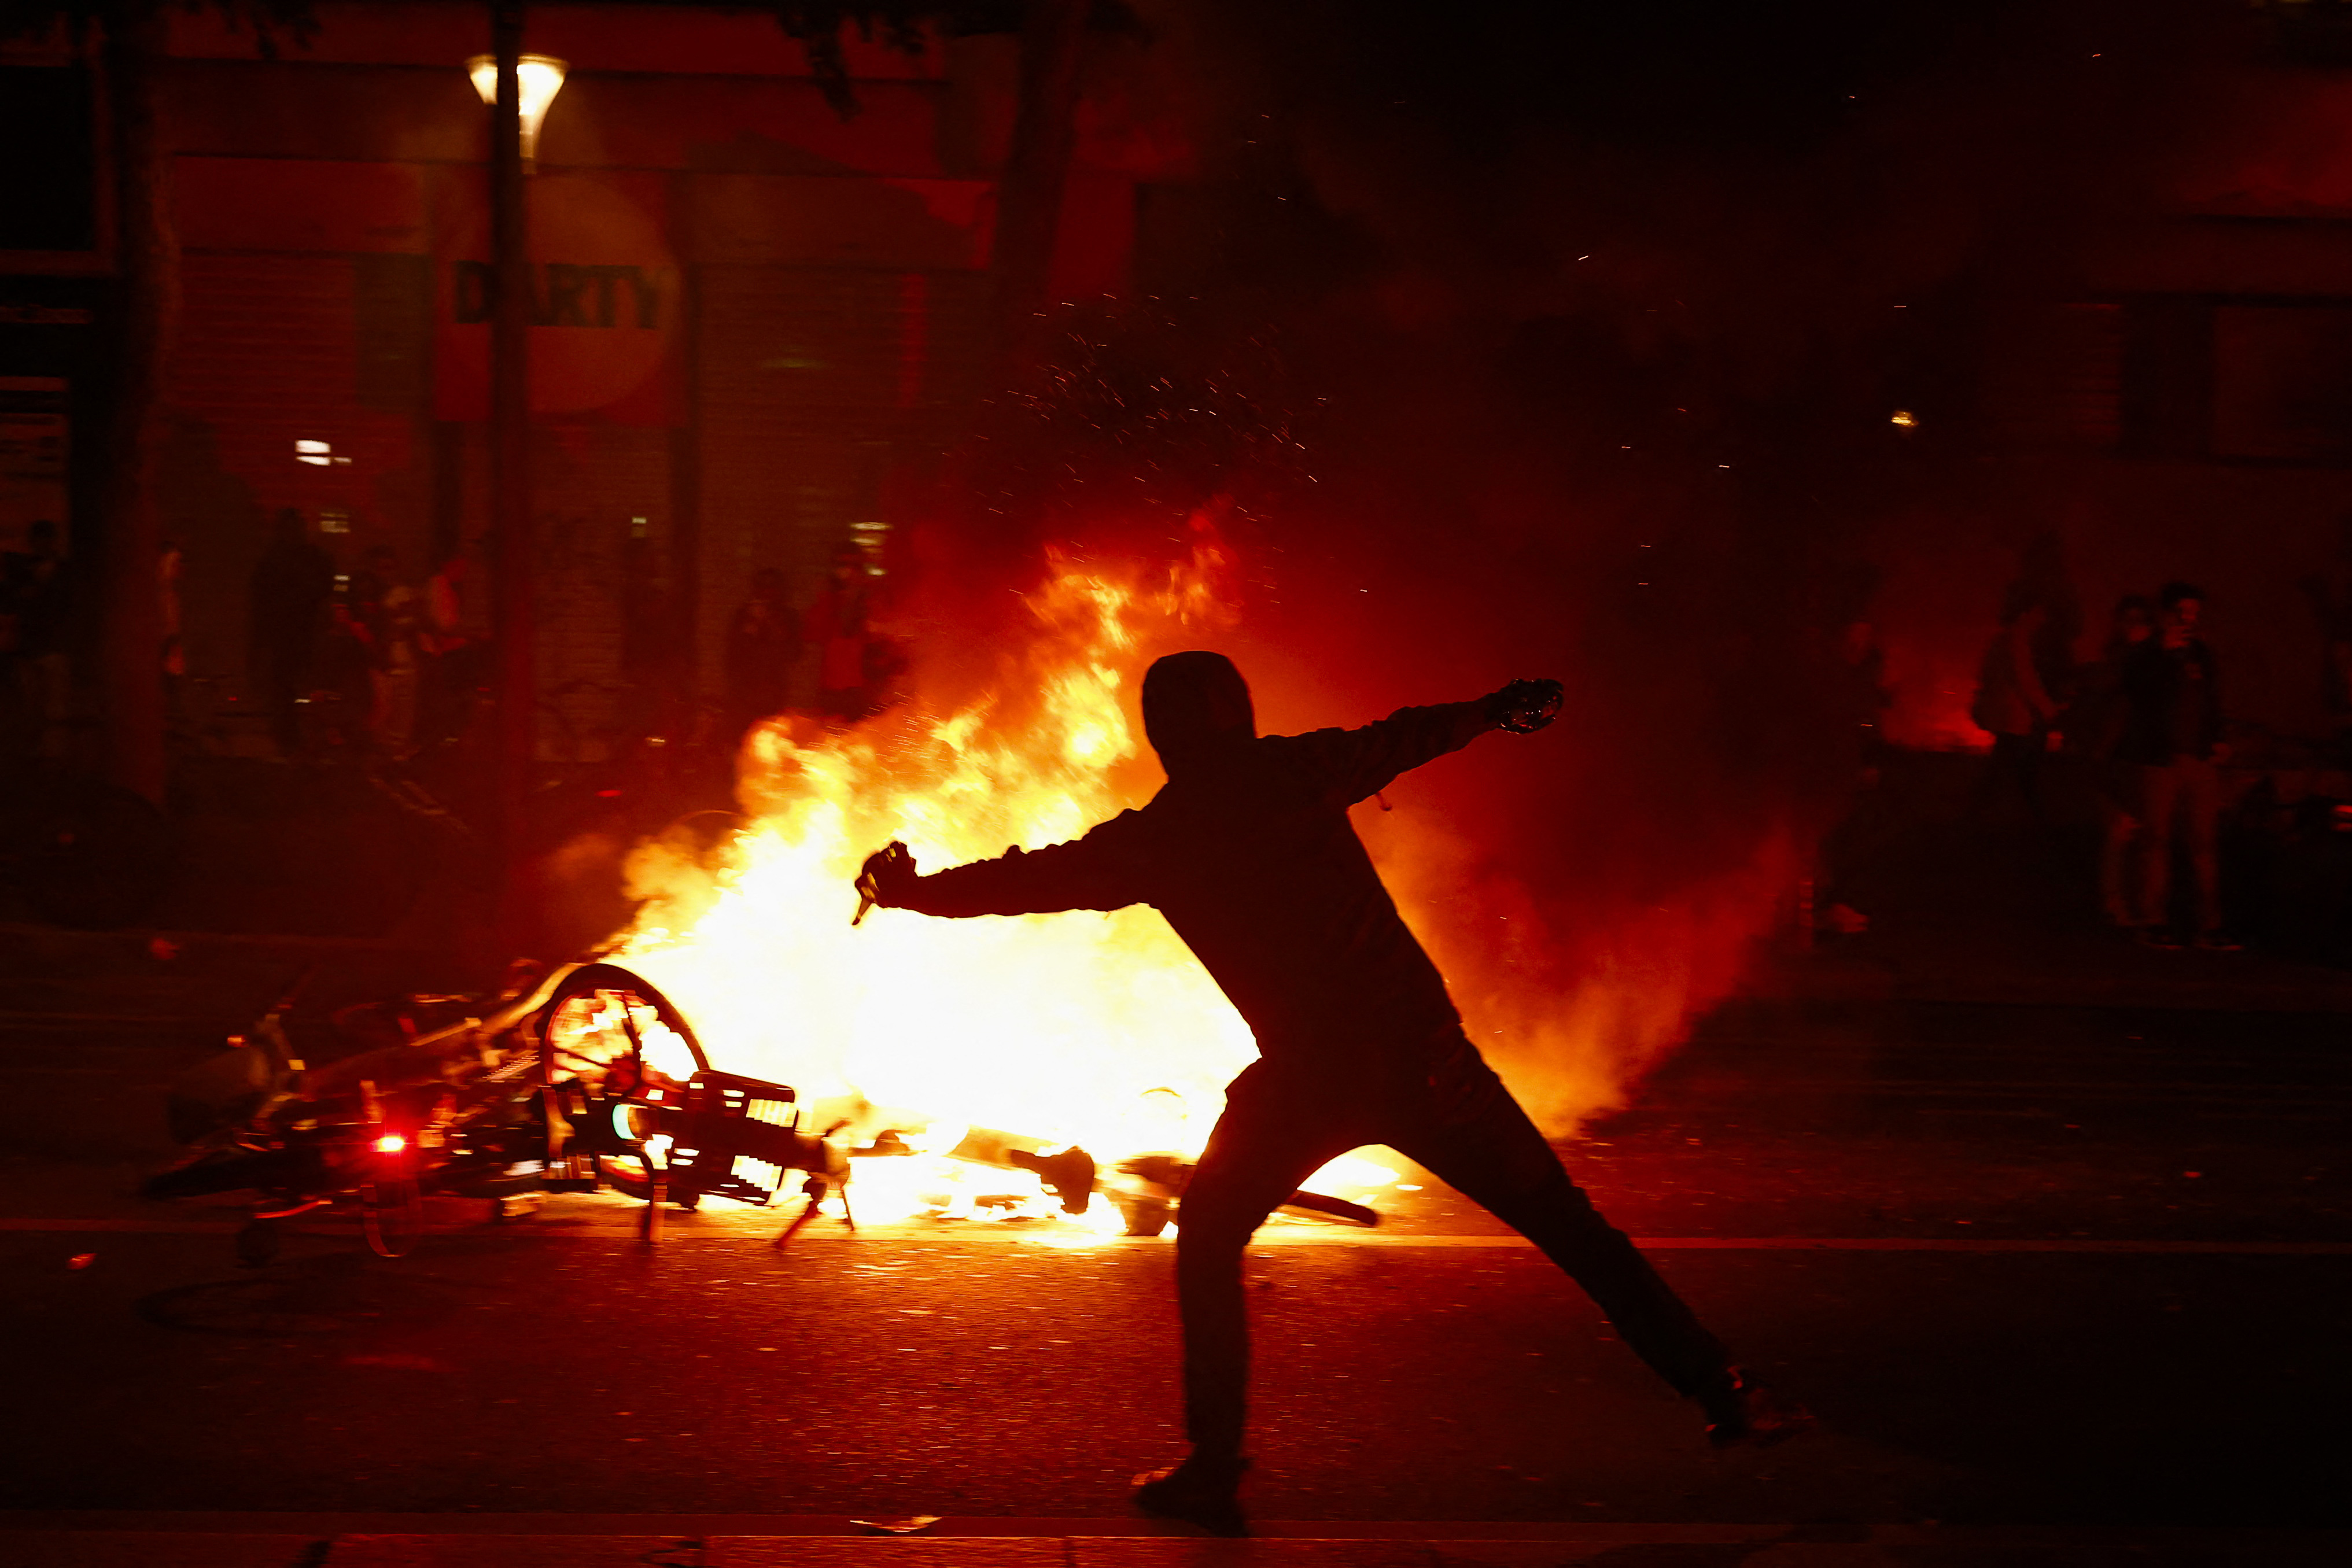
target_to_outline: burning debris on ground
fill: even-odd
[[[1160,1235],[1177,1208],[1191,1166],[1177,1153],[1133,1155],[1107,1173],[1084,1148],[907,1112],[886,1113],[856,1092],[805,1103],[791,1085],[710,1069],[692,1025],[659,990],[617,964],[574,965],[477,1007],[480,1013],[419,1034],[408,1020],[427,1003],[446,1011],[463,998],[410,998],[344,1013],[354,1025],[390,1012],[412,1030],[406,1040],[370,1047],[357,1031],[347,1052],[314,1066],[293,1055],[280,1022],[290,995],[221,1056],[185,1073],[171,1102],[173,1126],[190,1152],[143,1186],[150,1197],[183,1198],[249,1189],[258,1194],[236,1247],[240,1261],[257,1268],[277,1255],[275,1223],[334,1205],[355,1210],[374,1249],[396,1257],[415,1244],[426,1195],[487,1199],[494,1221],[527,1218],[548,1193],[613,1190],[645,1203],[644,1234],[657,1239],[665,1206],[693,1209],[710,1197],[762,1207],[804,1198],[775,1239],[785,1246],[826,1207],[853,1229],[857,1202],[872,1192],[869,1219],[1005,1222],[1066,1217],[1092,1234]],[[1340,1198],[1300,1191],[1286,1207],[1295,1212],[1370,1226],[1377,1216]],[[1344,1174],[1390,1176],[1358,1160]],[[853,1189],[858,1169],[888,1173]]]

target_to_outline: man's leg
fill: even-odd
[[[2185,758],[2176,764],[2181,774],[2180,805],[2192,873],[2196,885],[2199,936],[2209,941],[2215,939],[2222,925],[2222,910],[2219,875],[2218,821],[2221,803],[2220,772],[2213,761]]]
[[[1178,1212],[1177,1275],[1184,1347],[1183,1374],[1191,1456],[1180,1466],[1139,1476],[1132,1500],[1147,1513],[1192,1521],[1221,1536],[1247,1534],[1237,1490],[1248,1465],[1242,1453],[1249,1348],[1241,1260],[1248,1239],[1276,1205],[1319,1165],[1363,1141],[1326,1102],[1277,1082],[1261,1062],[1244,1073],[1228,1091],[1226,1106],[1188,1184]]]
[[[1237,1462],[1242,1453],[1249,1344],[1241,1264],[1248,1240],[1275,1207],[1322,1164],[1367,1140],[1359,1133],[1339,1127],[1328,1109],[1302,1093],[1290,1093],[1261,1065],[1244,1072],[1229,1090],[1227,1103],[1181,1199],[1177,1218],[1177,1284],[1183,1336],[1187,1433],[1198,1459]]]
[[[1536,1245],[1592,1297],[1633,1349],[1679,1393],[1710,1402],[1729,1393],[1737,1380],[1727,1353],[1627,1238],[1599,1214],[1508,1092],[1465,1042],[1460,1055],[1434,1074],[1427,1110],[1411,1124],[1389,1129],[1386,1142],[1491,1211]]]
[[[2138,924],[2138,914],[2131,889],[2139,825],[2135,818],[2110,803],[2103,808],[2103,842],[2100,873],[2101,905],[2111,925],[2126,929]]]
[[[2137,796],[2138,769],[2133,765],[2111,761],[2103,764],[2101,891],[2103,907],[2112,924],[2126,929],[2140,924],[2139,903],[2136,887],[2143,807]]]
[[[2140,773],[2144,813],[2142,826],[2142,888],[2141,924],[2156,930],[2168,925],[2170,871],[2178,797],[2178,776],[2174,766],[2142,766]]]

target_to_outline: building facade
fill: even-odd
[[[1013,35],[930,39],[919,56],[845,37],[856,113],[845,119],[820,90],[803,49],[763,15],[630,5],[541,6],[529,12],[524,47],[567,62],[529,181],[534,499],[540,550],[542,752],[592,757],[610,741],[632,594],[659,593],[692,608],[694,683],[710,687],[727,619],[762,569],[781,569],[804,600],[838,547],[855,542],[879,570],[884,540],[983,390],[997,190],[1011,139],[1021,64]],[[187,699],[199,724],[230,731],[247,677],[247,581],[274,520],[290,507],[348,572],[381,545],[414,583],[488,528],[488,117],[466,67],[489,46],[487,11],[461,3],[330,4],[314,37],[268,57],[206,14],[174,15],[157,103],[178,249],[175,325],[164,375],[166,450],[154,455],[165,535],[179,547]],[[105,415],[111,254],[100,71],[63,44],[11,56],[11,78],[37,89],[39,124],[88,127],[73,159],[17,154],[58,189],[0,243],[0,413],[7,436],[4,526],[20,538],[35,510],[87,514],[92,480],[62,436]],[[1065,195],[1051,287],[1066,295],[1117,290],[1128,276],[1139,180],[1162,173],[1090,87]],[[1127,39],[1092,44],[1091,78],[1115,77]]]

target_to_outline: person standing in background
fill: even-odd
[[[374,673],[379,656],[373,627],[363,595],[364,574],[338,574],[335,578],[311,685],[315,696],[331,694],[331,704],[313,704],[316,732],[331,737],[335,752],[347,758],[363,758],[372,747]]]
[[[756,573],[751,595],[730,620],[724,651],[730,735],[738,742],[753,725],[782,711],[789,705],[791,672],[801,653],[802,640],[799,620],[789,604],[786,581],[782,571],[770,567]]]
[[[370,654],[370,710],[368,728],[374,750],[395,756],[405,749],[415,721],[418,657],[417,638],[420,604],[418,593],[400,580],[397,554],[389,545],[377,545],[368,551],[362,570],[352,578],[351,599],[354,618],[365,631]]]
[[[489,678],[491,648],[489,585],[479,542],[469,542],[444,563],[426,585],[421,641],[425,658],[420,675],[415,741],[419,748],[458,738],[467,727],[476,693]]]
[[[2130,712],[2124,683],[2132,661],[2156,632],[2156,608],[2147,596],[2134,594],[2119,599],[2101,658],[2084,667],[2064,722],[2066,742],[2091,766],[2102,827],[2099,876],[2102,911],[2117,928],[2129,931],[2139,927],[2140,840],[2144,812],[2138,766],[2118,758]]]
[[[2233,951],[2240,946],[2224,935],[2219,876],[2218,825],[2221,805],[2220,763],[2226,754],[2217,665],[2200,631],[2205,594],[2192,584],[2173,580],[2158,593],[2158,632],[2142,643],[2126,665],[2123,680],[2128,711],[2117,756],[2137,768],[2143,811],[2142,880],[2138,925],[2143,942],[2160,948],[2183,946],[2170,915],[2171,867],[2177,840],[2185,842],[2194,881],[2196,946],[2209,950]]]
[[[1971,816],[1997,810],[2006,787],[2013,787],[2030,819],[2041,821],[2040,768],[2048,732],[2059,711],[2042,681],[2034,656],[2034,640],[2049,616],[2047,607],[2037,600],[2012,600],[2004,612],[2001,626],[1981,662],[1978,691],[1970,713],[1971,720],[1992,736],[1991,753],[1971,800]]]
[[[817,711],[826,719],[845,725],[865,717],[869,706],[866,670],[869,640],[870,594],[863,554],[856,545],[844,542],[833,553],[826,583],[808,611],[806,626],[819,660]]]

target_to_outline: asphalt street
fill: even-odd
[[[1749,1364],[1819,1411],[1817,1435],[1768,1453],[1712,1454],[1695,1414],[1649,1376],[1578,1291],[1483,1216],[1437,1189],[1391,1195],[1378,1232],[1282,1224],[1252,1250],[1258,1516],[1289,1521],[1780,1522],[1793,1526],[2342,1527],[2352,1362],[2352,1189],[2343,1155],[2352,1086],[2336,1016],[1881,1003],[1728,1008],[1630,1110],[1561,1146],[1571,1169]],[[415,1255],[381,1260],[337,1218],[300,1226],[279,1260],[256,1271],[231,1259],[232,1208],[142,1206],[125,1197],[139,1162],[16,1157],[1,1232],[13,1453],[0,1471],[0,1504],[26,1521],[64,1510],[394,1514],[1120,1518],[1126,1477],[1181,1452],[1168,1242],[1086,1239],[1051,1226],[816,1228],[779,1253],[773,1215],[712,1203],[646,1247],[620,1199],[568,1196],[506,1227],[451,1201]]]

